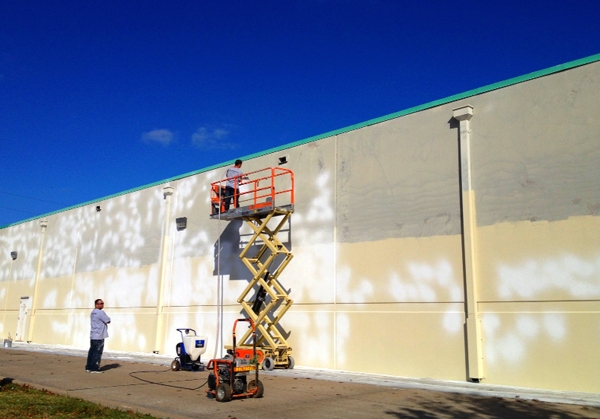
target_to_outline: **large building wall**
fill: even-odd
[[[596,378],[600,373],[600,182],[600,121],[598,109],[600,86],[600,64],[596,62],[469,99],[477,114],[472,118],[475,185],[477,208],[477,264],[479,276],[479,303],[482,316],[486,376],[505,384],[599,392],[600,384]]]
[[[477,377],[488,383],[587,392],[600,392],[600,293],[600,119],[598,115],[600,84],[600,56],[583,63],[428,106],[247,158],[243,168],[246,173],[276,165],[282,155],[295,175],[296,197],[294,214],[280,236],[295,256],[280,278],[295,304],[280,322],[298,365],[414,377],[464,381]],[[230,343],[230,328],[242,309],[236,300],[252,276],[237,257],[251,230],[243,222],[210,220],[209,183],[223,177],[224,167],[216,167],[1,229],[0,240],[0,333],[42,343],[88,346],[89,314],[94,298],[103,298],[112,320],[107,348],[116,350],[172,353],[179,338],[176,327],[192,327],[209,336],[210,355],[223,345],[217,340],[222,326],[225,344]],[[471,105],[473,112],[468,130],[452,116],[455,109]],[[18,318],[22,296],[33,302],[25,324]],[[174,224],[177,217],[188,217],[187,229],[178,232]],[[217,305],[222,288],[224,303],[222,325]],[[469,188],[465,188],[465,166],[469,174]],[[15,249],[19,256],[13,261],[8,255]]]

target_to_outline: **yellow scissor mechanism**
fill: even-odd
[[[264,218],[257,216],[248,216],[243,218],[254,233],[240,254],[240,258],[254,276],[237,300],[242,305],[247,315],[256,323],[259,333],[257,344],[265,354],[265,358],[271,358],[274,362],[274,366],[293,367],[292,349],[277,327],[278,323],[294,302],[278,281],[280,275],[294,256],[276,236],[292,214],[291,210],[275,209]],[[259,242],[263,243],[255,254],[251,254],[250,249]],[[276,227],[272,229],[267,226],[272,219],[280,216],[276,221]],[[245,342],[249,339],[251,332],[249,329],[240,341]],[[249,301],[253,290],[257,290],[254,301]],[[270,369],[269,365],[265,365],[263,360],[264,369]]]

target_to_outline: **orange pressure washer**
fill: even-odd
[[[209,361],[207,368],[210,372],[208,378],[208,387],[207,394],[215,397],[218,402],[226,402],[234,398],[250,397],[259,398],[263,396],[264,390],[263,384],[259,379],[259,364],[256,347],[256,330],[254,322],[249,318],[243,318],[235,320],[233,328],[233,349],[228,357],[224,359],[213,359]],[[245,321],[250,323],[252,330],[253,349],[251,354],[244,351],[243,358],[237,355],[241,352],[236,351],[236,326],[239,321]],[[254,378],[248,382],[249,374],[254,372]]]

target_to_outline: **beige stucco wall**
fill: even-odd
[[[525,386],[598,392],[600,385],[596,378],[600,375],[600,222],[598,217],[600,200],[600,120],[598,112],[598,93],[600,89],[600,66],[595,63],[472,98],[470,102],[477,111],[472,120],[476,202],[477,206],[477,263],[479,287],[478,301],[482,317],[486,377],[494,382]]]
[[[465,266],[462,232],[463,217],[474,216],[473,261],[477,318],[481,325],[483,380],[487,383],[589,392],[600,392],[600,282],[600,120],[599,115],[600,63],[596,62],[434,107],[247,160],[242,168],[247,172],[277,165],[278,157],[286,155],[296,180],[295,212],[280,237],[295,256],[280,279],[295,304],[280,322],[298,365],[414,377],[459,380],[469,379],[466,316]],[[20,297],[34,298],[29,337],[36,342],[87,347],[89,332],[89,314],[94,298],[103,298],[112,321],[108,349],[172,353],[180,337],[174,328],[190,326],[209,337],[209,357],[218,345],[218,272],[223,276],[225,344],[230,343],[230,327],[241,312],[236,300],[251,276],[237,256],[251,229],[239,222],[209,220],[209,183],[223,177],[222,167],[45,217],[48,223],[44,236],[38,219],[0,230],[0,334],[4,337],[17,328]],[[473,190],[461,195],[461,141],[453,110],[468,104],[472,106],[470,157]],[[187,229],[176,232],[174,219],[187,216]],[[465,196],[475,204],[472,213],[463,210]],[[170,204],[163,194],[165,186],[174,188]],[[42,236],[44,240],[39,276],[37,270]],[[16,261],[7,257],[13,249],[20,252]],[[219,248],[221,264],[217,267],[215,256]]]

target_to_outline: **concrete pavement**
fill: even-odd
[[[86,350],[67,347],[13,342],[13,348],[0,348],[0,379],[12,379],[18,383],[26,383],[58,393],[93,401],[108,406],[145,413],[164,418],[261,418],[371,418],[380,417],[403,418],[450,418],[454,417],[525,418],[531,417],[600,418],[600,395],[596,394],[537,390],[461,382],[408,379],[395,377],[303,368],[262,372],[260,378],[265,388],[264,397],[259,399],[237,399],[227,403],[220,403],[206,396],[207,372],[170,371],[169,366],[173,356],[106,351],[103,357],[103,374],[89,374],[84,371]]]

